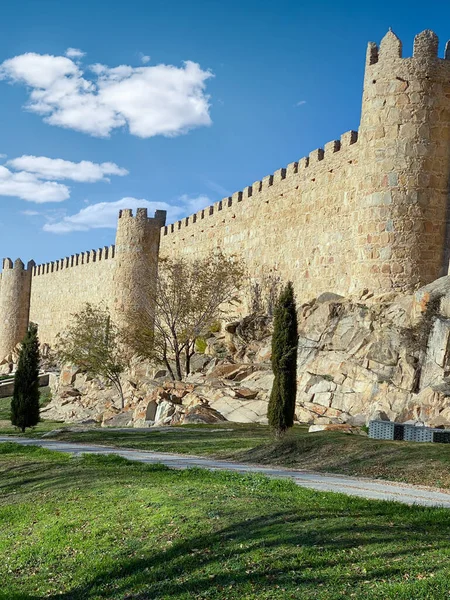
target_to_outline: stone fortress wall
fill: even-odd
[[[306,301],[323,292],[356,295],[367,289],[377,294],[412,291],[446,273],[450,246],[448,206],[450,166],[450,47],[448,43],[444,58],[438,58],[438,38],[432,31],[425,31],[415,37],[413,57],[403,58],[401,41],[390,30],[379,46],[370,42],[367,53],[360,128],[357,133],[352,131],[271,175],[195,214],[166,227],[162,210],[149,219],[145,210],[121,211],[115,248],[83,254],[37,267],[11,269],[8,262],[2,277],[0,291],[0,356],[19,342],[28,306],[30,320],[38,323],[42,342],[52,343],[57,334],[83,302],[104,303],[119,317],[131,306],[140,303],[139,289],[144,278],[155,278],[158,257],[200,256],[220,247],[224,253],[243,256],[250,275],[256,281],[271,274],[284,281],[293,280],[299,301]]]
[[[248,187],[183,220],[164,228],[161,239],[161,256],[173,257],[178,256],[195,257],[220,247],[224,252],[244,257],[251,278],[257,280],[262,276],[273,275],[285,281],[293,280],[298,294],[306,300],[326,290],[347,295],[352,286],[350,267],[356,260],[353,217],[356,210],[355,184],[360,175],[358,134],[352,131],[343,135],[340,141],[333,141],[297,162],[292,163]]]
[[[29,320],[29,301],[31,290],[32,271],[34,267],[34,261],[29,261],[26,270],[23,263],[19,258],[13,263],[9,258],[3,259],[3,271],[0,275],[0,355],[2,358],[10,352],[24,335],[27,329]]]
[[[206,253],[219,246],[225,251],[244,256],[253,278],[269,272],[293,281],[299,298],[305,301],[325,291],[348,295],[368,288],[375,293],[394,291],[409,292],[447,272],[448,198],[450,166],[450,50],[447,46],[444,60],[438,57],[438,38],[433,32],[425,31],[415,38],[413,58],[402,58],[402,44],[393,32],[388,32],[379,47],[372,43],[368,46],[360,128],[358,132],[349,132],[300,160],[196,214],[165,228],[161,242],[161,254],[165,256],[196,255]]]
[[[115,246],[111,246],[82,253],[53,262],[35,266],[32,271],[29,319],[32,323],[38,323],[40,339],[49,345],[53,345],[57,335],[67,323],[69,316],[74,313],[85,303],[100,304],[111,310],[113,295],[113,277],[115,265]]]
[[[19,259],[13,264],[10,259],[4,259],[3,272],[0,276],[0,360],[7,356],[25,335],[29,321],[38,324],[40,342],[53,346],[57,336],[68,324],[72,315],[87,302],[105,307],[119,320],[125,309],[133,305],[133,291],[137,289],[142,277],[155,278],[161,228],[165,222],[165,211],[156,211],[154,217],[148,218],[147,209],[138,209],[135,216],[129,209],[120,211],[115,245],[85,252],[37,266],[32,260],[26,269]]]

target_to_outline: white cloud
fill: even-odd
[[[99,164],[88,161],[82,161],[77,163],[61,159],[53,159],[46,157],[39,157],[27,155],[9,160],[6,164],[14,169],[26,171],[32,173],[41,178],[51,180],[60,180],[67,179],[79,182],[88,182],[90,183],[104,180],[109,181],[106,175],[114,175],[123,176],[128,174],[127,170],[120,167],[114,163],[108,162]]]
[[[307,102],[304,100],[300,100],[302,101],[299,101],[294,105],[298,107],[301,106],[305,105]]]
[[[146,64],[150,62],[151,58],[149,55],[145,55],[141,53],[140,55],[140,59],[143,64]]]
[[[62,184],[51,181],[41,181],[33,174],[21,171],[19,172],[12,172],[4,166],[0,166],[0,196],[10,196],[37,203],[52,202],[60,202],[70,198],[70,191],[68,187]]]
[[[59,220],[51,221],[45,224],[43,229],[48,232],[59,234],[63,234],[78,231],[88,231],[92,229],[105,228],[115,229],[117,225],[118,214],[120,209],[128,209],[147,208],[149,216],[153,216],[155,210],[167,210],[167,222],[172,222],[186,215],[196,212],[212,203],[207,196],[190,197],[185,195],[180,197],[180,204],[173,205],[163,202],[153,202],[142,199],[138,199],[131,197],[127,197],[115,202],[103,202],[87,206],[74,215],[66,216]]]
[[[149,209],[149,216],[152,216],[152,212],[159,209],[169,211],[171,206],[163,202],[150,202],[145,200],[128,197],[115,202],[104,202],[93,204],[81,209],[78,213],[70,216],[66,216],[62,219],[58,221],[48,223],[44,225],[44,230],[53,233],[66,233],[76,231],[86,231],[99,228],[116,228],[119,210],[127,208],[136,209],[140,207]]]
[[[206,80],[212,76],[211,71],[205,71],[196,63],[187,60],[182,67],[163,65],[134,67],[123,65],[112,68],[97,63],[90,68],[94,80],[87,79],[77,63],[67,57],[27,53],[7,60],[0,64],[0,78],[12,83],[20,83],[30,88],[27,109],[43,116],[45,122],[56,126],[73,129],[98,137],[108,137],[114,129],[127,126],[131,134],[144,138],[160,135],[169,137],[185,133],[195,127],[211,125],[209,97],[205,92]]]
[[[39,90],[50,89],[66,79],[70,82],[70,78],[78,78],[81,74],[76,64],[68,58],[60,56],[45,55],[41,55],[34,53],[26,53],[4,61],[0,66],[0,77],[16,82],[22,83]]]
[[[7,158],[7,154],[0,154],[0,159],[4,159]]]
[[[38,211],[28,210],[24,210],[20,213],[26,216],[38,216],[40,213]]]
[[[79,49],[69,47],[66,51],[65,54],[68,58],[71,58],[75,59],[84,57],[87,54]]]
[[[174,216],[174,218],[179,218],[181,212],[185,215],[189,215],[195,213],[208,206],[212,203],[209,197],[205,195],[200,195],[195,197],[191,197],[187,195],[182,195],[179,200],[183,203],[177,208],[179,214]]]

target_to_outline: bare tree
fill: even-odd
[[[263,273],[259,278],[250,280],[249,290],[250,294],[250,312],[258,314],[264,314],[273,317],[281,290],[281,278],[278,276],[271,273]]]
[[[190,261],[186,258],[170,259],[162,259],[159,264],[156,285],[143,283],[141,294],[145,295],[145,302],[140,301],[138,310],[130,311],[127,317],[127,343],[140,357],[158,360],[164,363],[172,378],[181,380],[182,376],[190,373],[190,363],[195,350],[196,340],[207,332],[212,324],[226,315],[238,301],[238,292],[244,280],[244,269],[241,261],[233,257],[226,257],[219,251],[203,258]]]
[[[113,385],[120,395],[122,408],[124,408],[124,395],[120,377],[126,367],[126,349],[122,342],[118,329],[112,321],[108,310],[101,307],[86,303],[78,313],[73,314],[70,324],[64,332],[58,335],[56,348],[57,356],[61,362],[75,365],[93,376],[102,376]]]

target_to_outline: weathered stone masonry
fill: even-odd
[[[357,294],[367,288],[375,293],[410,292],[447,272],[449,241],[450,109],[450,47],[447,43],[444,59],[438,58],[438,38],[433,32],[425,31],[415,38],[413,58],[402,58],[402,42],[390,31],[378,46],[370,42],[367,53],[360,129],[343,136],[269,176],[197,213],[161,229],[165,218],[160,212],[151,220],[141,209],[134,218],[129,211],[121,211],[115,248],[76,256],[25,270],[19,263],[13,268],[7,258],[0,284],[0,356],[8,353],[20,339],[26,328],[28,309],[30,319],[39,324],[41,341],[50,343],[84,301],[103,302],[119,316],[140,297],[137,292],[143,277],[154,277],[158,256],[199,256],[219,247],[226,253],[243,256],[254,280],[270,274],[293,281],[300,301],[307,300],[325,291],[346,295]]]
[[[450,51],[446,49],[446,59],[437,58],[438,40],[434,33],[426,31],[416,37],[413,58],[401,59],[401,41],[390,31],[378,47],[371,43],[368,47],[360,129],[358,133],[351,132],[317,150],[234,195],[165,229],[161,244],[161,253],[168,256],[206,252],[219,245],[227,251],[244,255],[254,277],[268,270],[294,282],[299,297],[306,300],[324,291],[331,291],[345,295],[367,288],[377,293],[412,290],[448,272],[445,258],[450,162]]]
[[[54,344],[57,334],[64,329],[73,314],[85,303],[101,304],[107,308],[118,318],[124,313],[125,308],[133,305],[134,291],[139,285],[142,277],[151,278],[156,276],[155,266],[158,259],[160,231],[165,222],[165,211],[156,211],[154,218],[148,218],[146,209],[138,209],[136,216],[129,210],[120,211],[115,245],[74,255],[57,261],[36,266],[32,261],[25,271],[23,263],[19,260],[12,265],[11,259],[4,259],[3,272],[0,277],[0,357],[6,357],[25,334],[29,320],[39,325],[39,335],[41,343]]]

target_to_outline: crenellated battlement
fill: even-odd
[[[14,262],[9,258],[4,258],[2,264],[3,271],[13,270],[22,271],[29,271],[33,270],[35,266],[35,261],[31,260],[27,263],[27,267],[25,270],[25,266],[23,262],[20,258],[16,259]]]
[[[403,44],[396,34],[390,29],[381,42],[379,46],[373,42],[369,42],[366,57],[366,66],[370,67],[380,62],[390,61],[394,59],[403,59]],[[412,57],[403,60],[408,60],[415,59],[421,61],[450,61],[450,40],[446,45],[443,59],[439,58],[439,38],[432,30],[425,30],[415,36]]]
[[[58,260],[40,264],[38,265],[33,265],[33,277],[49,274],[60,271],[65,270],[84,265],[114,259],[115,255],[115,245],[110,245],[94,250],[87,251],[75,254]]]
[[[390,30],[378,45],[370,42],[367,53],[361,121],[358,132],[352,131],[314,150],[307,156],[286,166],[200,211],[164,228],[161,249],[164,256],[189,254],[195,256],[219,246],[246,257],[254,277],[264,269],[294,281],[298,290],[310,297],[318,292],[331,290],[343,294],[363,289],[409,291],[445,273],[450,251],[450,228],[447,224],[447,208],[450,183],[450,42],[446,46],[444,57],[439,58],[439,40],[434,32],[426,30],[416,36],[412,56],[404,59],[402,41]]]
[[[119,212],[119,220],[134,220],[137,222],[148,222],[156,224],[154,225],[164,226],[166,218],[166,211],[162,210],[156,210],[153,217],[148,217],[148,208],[137,208],[135,216],[132,209],[121,209]]]
[[[340,140],[334,140],[311,152],[308,156],[291,163],[247,187],[199,211],[165,227],[163,231],[164,236],[178,231],[192,224],[198,223],[227,209],[231,208],[235,209],[240,203],[249,199],[258,200],[258,196],[262,198],[268,189],[296,176],[301,177],[303,172],[310,172],[314,171],[315,164],[325,168],[330,160],[339,160],[340,152],[357,143],[358,139],[358,131],[348,131],[341,136]]]

